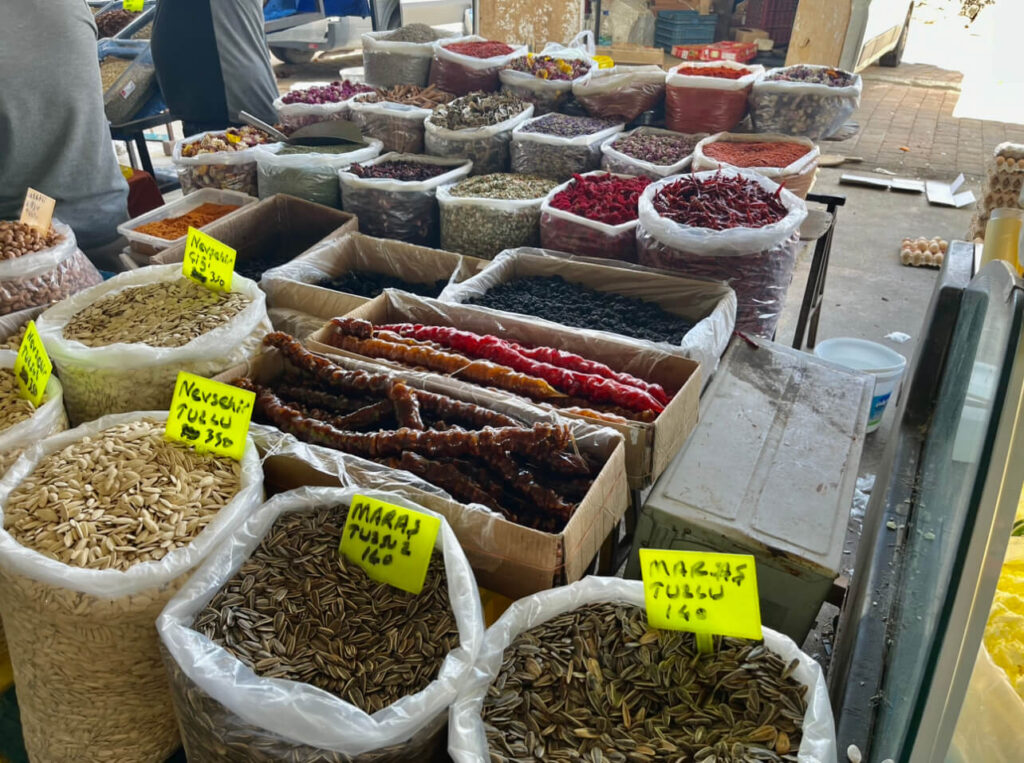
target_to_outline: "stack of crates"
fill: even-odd
[[[659,11],[657,16],[655,36],[655,44],[669,53],[675,45],[705,44],[714,42],[717,19],[717,14],[710,14],[702,15],[695,11]]]
[[[745,23],[747,27],[766,30],[776,46],[788,44],[791,36],[797,10],[798,0],[747,0]]]

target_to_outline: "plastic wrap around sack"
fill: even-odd
[[[435,41],[421,43],[402,41],[394,41],[386,39],[394,30],[375,31],[361,34],[364,77],[366,83],[384,89],[400,85],[409,84],[421,87],[427,87]],[[458,35],[434,30],[439,39]]]
[[[164,760],[179,746],[179,736],[154,624],[156,616],[193,569],[262,501],[262,471],[255,446],[249,439],[243,456],[240,490],[194,540],[157,561],[138,563],[126,571],[87,569],[64,564],[20,544],[5,531],[0,510],[0,605],[17,680],[22,727],[30,757],[35,760]],[[75,442],[109,428],[147,418],[165,422],[167,411],[148,411],[108,416],[43,440],[28,450],[0,482],[0,506],[6,506],[10,495],[43,458]]]
[[[685,274],[660,272],[678,277],[669,288],[644,283],[643,275],[653,272],[643,266],[614,264],[623,270],[617,284],[610,288],[617,294],[657,302],[672,312],[688,316],[694,324],[677,346],[683,355],[701,363],[705,379],[710,379],[733,334],[736,318],[736,293],[730,290],[724,297],[708,298],[708,284],[695,280],[685,280]],[[613,264],[602,259],[579,257],[545,249],[521,248],[505,250],[479,274],[460,283],[448,285],[438,299],[443,303],[468,305],[472,299],[481,297],[493,288],[516,277],[517,263],[525,260],[544,263],[542,269],[531,266],[527,272],[549,271],[552,276],[564,270],[564,264],[580,262],[609,266]],[[604,342],[611,338],[618,342],[627,341],[644,357],[642,362],[631,360],[628,367],[616,369],[647,379],[650,372],[646,363],[673,346],[619,335],[601,330],[569,327],[578,336]],[[479,305],[472,305],[473,310],[496,316],[504,320],[527,320],[533,325],[546,326],[549,321],[533,316],[525,316]],[[646,355],[648,348],[655,354]]]
[[[337,174],[338,170],[353,163],[366,161],[381,155],[382,142],[369,137],[367,146],[342,154],[320,153],[302,153],[279,155],[284,144],[276,144],[267,147],[257,146],[257,159],[259,195],[260,200],[281,193],[337,209],[341,209],[341,197]]]
[[[532,103],[535,108],[535,114],[540,115],[559,111],[572,94],[573,84],[590,78],[599,65],[593,58],[592,32],[587,31],[578,36],[568,47],[557,43],[548,43],[537,56],[549,56],[556,59],[586,61],[590,66],[590,70],[573,80],[553,80],[539,78],[532,73],[504,68],[498,73],[502,91],[508,91],[525,101]],[[590,42],[589,50],[574,46],[585,35],[589,35]]]
[[[255,198],[258,192],[257,177],[257,154],[255,146],[237,151],[222,151],[202,154],[192,157],[182,156],[183,145],[202,140],[206,134],[223,134],[222,130],[196,134],[175,143],[172,154],[172,162],[177,168],[178,176],[184,195],[205,187],[239,191]]]
[[[425,146],[427,154],[434,156],[464,158],[472,161],[472,174],[476,175],[507,172],[510,164],[510,146],[513,130],[533,116],[533,105],[529,103],[523,111],[508,119],[493,125],[455,130],[451,130],[436,126],[429,116],[425,121]]]
[[[454,196],[449,192],[455,183],[439,187],[437,194],[440,216],[440,245],[442,249],[487,259],[491,259],[506,248],[538,245],[540,237],[539,230],[540,209],[545,197],[520,200],[508,200],[488,198]]]
[[[630,262],[637,262],[635,232],[637,220],[614,225],[591,220],[564,210],[554,208],[550,203],[556,195],[567,188],[575,180],[570,180],[549,191],[541,206],[540,237],[542,248],[586,256]],[[589,172],[586,176],[601,174],[609,174],[602,172]]]
[[[26,309],[55,303],[81,290],[102,282],[102,277],[98,271],[78,248],[76,238],[71,228],[54,217],[50,223],[55,232],[62,237],[54,246],[14,258],[0,261],[0,316]]]
[[[691,165],[692,153],[670,165],[660,165],[630,156],[616,149],[613,144],[618,140],[634,134],[667,135],[674,136],[679,134],[672,130],[643,126],[627,132],[611,136],[602,143],[601,148],[602,155],[601,168],[609,173],[648,177],[653,180],[685,172]],[[702,133],[688,136],[692,139],[699,139],[705,137]]]
[[[862,81],[860,74],[851,75],[854,79],[853,84],[845,87],[833,87],[823,84],[774,80],[767,79],[774,73],[785,69],[769,69],[764,77],[755,82],[749,96],[750,115],[755,132],[807,137],[816,140],[827,138],[836,133],[860,105]],[[827,69],[831,67],[807,66],[814,69]]]
[[[742,121],[747,111],[748,95],[755,81],[765,74],[761,65],[747,65],[729,61],[710,62],[686,62],[671,69],[666,77],[666,107],[665,124],[668,129],[684,133],[714,133],[733,129]],[[726,78],[679,74],[680,67],[693,68],[724,68],[750,72],[734,80]]]
[[[979,760],[988,763],[1014,763],[1020,759],[1020,751],[1024,741],[1024,700],[1014,691],[1005,674],[993,661],[981,644],[946,759],[950,763],[974,763]]]
[[[259,353],[263,336],[272,329],[266,311],[265,296],[254,281],[235,274],[232,289],[251,298],[250,304],[225,323],[179,347],[155,347],[140,343],[116,343],[100,347],[91,347],[63,337],[63,330],[72,318],[89,305],[126,288],[181,279],[181,264],[148,267],[123,273],[103,283],[69,298],[45,311],[37,321],[37,328],[64,386],[65,405],[71,422],[75,424],[107,414],[136,410],[166,410],[170,403],[178,372],[185,371],[208,378]]]
[[[738,299],[736,330],[771,338],[780,316],[794,269],[799,238],[798,228],[808,214],[804,202],[783,188],[779,196],[788,213],[781,221],[757,229],[737,228],[720,231],[685,226],[663,217],[654,210],[653,197],[666,185],[677,181],[675,177],[651,183],[641,196],[639,204],[639,225],[636,232],[638,260],[641,265],[680,271],[686,275],[724,281],[736,291]],[[779,189],[776,183],[748,170],[719,171],[726,176],[740,176],[757,183],[770,192]],[[717,172],[695,173],[697,178],[716,177]]]
[[[483,701],[489,686],[500,670],[505,650],[519,634],[563,614],[590,604],[613,603],[644,608],[643,582],[604,577],[589,577],[578,582],[527,597],[515,602],[488,630],[470,680],[465,683],[451,709],[449,724],[449,753],[457,763],[478,763],[489,759],[489,750],[482,716]],[[796,659],[800,662],[792,675],[795,680],[808,687],[801,742],[796,755],[799,763],[836,763],[837,747],[833,717],[823,673],[819,665],[807,655],[787,636],[764,627],[764,645],[786,662]]]
[[[316,488],[306,487],[276,495],[254,513],[224,541],[165,608],[156,625],[168,654],[186,748],[191,760],[190,739],[220,742],[245,740],[269,760],[328,760],[374,752],[373,760],[390,751],[393,760],[403,760],[403,744],[414,748],[419,735],[434,736],[443,726],[443,717],[472,665],[483,639],[483,623],[477,587],[469,564],[450,526],[443,517],[437,543],[444,557],[451,606],[459,630],[460,646],[447,655],[436,679],[425,688],[371,714],[323,690],[296,680],[261,677],[221,646],[191,628],[195,618],[244,563],[282,515],[350,503],[355,495],[364,494],[435,516],[439,515],[395,494],[351,488]],[[224,716],[214,729],[191,723],[185,693],[198,691],[222,706]],[[406,759],[414,758],[413,750],[405,749]]]
[[[27,448],[47,437],[67,429],[68,423],[63,404],[63,388],[55,375],[51,375],[46,386],[42,402],[30,417],[0,431],[0,475],[4,474],[7,470]],[[0,350],[0,368],[13,370],[18,352],[7,350]]]
[[[460,159],[396,153],[392,151],[364,164],[369,165],[385,161],[398,160],[452,166],[451,170],[428,180],[409,182],[385,178],[362,178],[344,169],[339,171],[343,210],[358,216],[360,232],[380,238],[391,238],[416,244],[436,245],[439,237],[439,216],[435,194],[439,186],[461,180],[469,175],[473,166],[471,161]]]
[[[513,172],[547,177],[563,182],[568,181],[575,174],[581,174],[599,169],[601,161],[601,145],[608,139],[623,131],[625,124],[619,123],[593,133],[569,138],[526,131],[530,124],[544,117],[537,117],[521,124],[512,131],[511,168]]]
[[[511,60],[525,55],[528,51],[528,45],[513,46],[512,53],[486,58],[479,58],[454,52],[443,46],[447,44],[466,42],[485,42],[486,38],[476,35],[462,36],[435,41],[430,68],[429,83],[445,91],[461,96],[477,91],[493,92],[499,89],[499,72]]]
[[[575,98],[591,116],[630,123],[642,113],[655,107],[664,98],[666,73],[657,65],[617,66],[613,73],[592,77],[588,80],[575,82],[572,89]]]
[[[816,178],[820,149],[811,139],[775,134],[742,134],[722,132],[703,139],[696,146],[693,154],[692,171],[697,172],[722,168],[741,169],[706,155],[703,150],[707,145],[718,142],[741,143],[774,142],[794,143],[806,147],[809,152],[785,167],[760,167],[746,168],[772,180],[802,199],[806,198]]]
[[[288,130],[294,130],[320,122],[345,120],[349,118],[349,105],[351,97],[342,101],[323,103],[304,103],[300,102],[288,104],[283,101],[283,96],[278,96],[273,102],[273,107],[277,115],[279,123]]]
[[[365,137],[372,137],[382,142],[384,152],[392,152],[418,154],[424,151],[425,120],[431,113],[430,109],[399,103],[362,100],[358,96],[351,101],[351,119],[360,129]]]

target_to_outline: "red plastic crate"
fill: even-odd
[[[682,60],[697,61],[732,61],[742,63],[752,60],[756,55],[757,51],[756,44],[751,42],[720,41],[716,43],[704,45],[677,45],[672,48],[671,55]]]
[[[776,45],[783,45],[788,43],[791,36],[798,4],[798,0],[747,0],[747,7],[745,21],[746,26],[766,30]]]

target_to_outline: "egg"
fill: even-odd
[[[918,251],[913,253],[912,258],[912,262],[914,266],[921,266],[924,260],[924,254]]]
[[[901,263],[904,265],[912,265],[913,252],[909,249],[904,249],[901,253]]]
[[[929,243],[927,239],[923,238],[919,238],[915,241],[917,250],[922,250],[926,249]]]
[[[934,255],[933,260],[936,266],[942,266],[944,259],[944,254],[941,253]]]
[[[940,252],[940,248],[938,244],[933,242],[928,245],[928,251],[932,254],[936,254]]]
[[[939,246],[940,250],[943,254],[947,252],[948,246],[948,242],[940,239],[939,242]]]

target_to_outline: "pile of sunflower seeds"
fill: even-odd
[[[521,760],[651,763],[655,761],[694,761],[698,763],[744,763],[748,761],[796,761],[806,704],[806,687],[791,677],[799,662],[786,663],[760,643],[730,638],[716,639],[714,655],[697,654],[693,634],[650,629],[642,608],[609,603],[585,606],[558,616],[519,635],[505,651],[503,663],[484,700],[483,717],[492,763]]]

